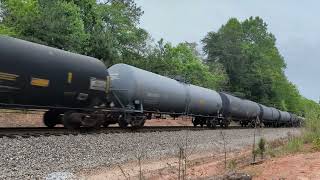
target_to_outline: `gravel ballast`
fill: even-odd
[[[221,152],[223,142],[221,136],[221,132],[225,133],[229,150],[236,150],[252,144],[254,129],[242,129],[240,130],[222,130],[185,131],[167,132],[137,133],[111,134],[104,134],[56,136],[46,137],[17,138],[13,139],[4,137],[0,139],[0,179],[34,179],[50,177],[54,174],[71,174],[82,169],[88,169],[100,166],[109,166],[118,163],[134,160],[142,152],[148,159],[156,159],[168,156],[176,155],[178,148],[185,145],[187,140],[188,147],[193,149],[193,153],[209,151]],[[287,137],[290,134],[299,134],[301,129],[285,128],[279,129],[263,129],[257,130],[257,139],[262,136],[268,140],[272,140],[283,137]]]

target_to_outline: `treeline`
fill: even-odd
[[[276,39],[273,34],[268,32],[267,25],[260,17],[253,18],[251,17],[241,22],[234,18],[231,19],[216,32],[209,32],[203,41],[204,45],[204,50],[208,56],[206,60],[208,64],[219,62],[224,66],[229,78],[229,83],[226,89],[231,92],[237,92],[241,94],[246,98],[271,106],[277,107],[283,110],[295,112],[299,114],[303,113],[298,111],[303,110],[302,98],[294,84],[288,81],[285,75],[284,71],[286,67],[285,61],[279,52],[276,46]]]
[[[197,51],[197,44],[193,43],[183,42],[175,46],[163,40],[154,42],[146,30],[139,27],[139,22],[143,12],[141,8],[137,6],[134,0],[107,0],[103,1],[89,0],[1,0],[0,23],[0,34],[7,35],[98,58],[108,66],[118,63],[126,63],[163,75],[174,78],[178,78],[190,83],[214,89],[221,90],[271,106],[303,115],[307,106],[319,107],[317,104],[302,97],[294,84],[288,81],[284,72],[286,65],[275,44],[277,39],[268,31],[266,23],[259,17],[247,19],[241,22],[235,18],[231,19],[216,32],[209,32],[202,41],[204,56]]]
[[[123,63],[130,64],[151,71],[174,78],[179,77],[188,82],[211,88],[219,88],[226,82],[227,76],[218,64],[216,69],[211,69],[204,63],[197,53],[194,43],[182,43],[174,46],[161,40],[158,42],[153,42],[148,32],[138,26],[143,11],[137,6],[133,0],[108,0],[98,4],[95,0],[39,0],[2,0],[0,34],[5,34],[27,40],[90,56],[95,57],[105,62],[108,67],[116,63]]]

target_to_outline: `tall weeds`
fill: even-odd
[[[319,117],[320,113],[316,110],[312,109],[306,113],[306,118],[304,124],[305,128],[303,132],[303,138],[305,143],[311,143],[316,139],[320,138],[320,121]]]
[[[284,148],[286,152],[290,153],[300,151],[303,146],[304,143],[308,144],[312,143],[314,147],[318,147],[319,145],[320,131],[320,120],[319,116],[320,114],[320,110],[317,108],[311,108],[307,110],[305,115],[306,115],[304,123],[303,121],[303,126],[302,135],[298,137],[294,137],[290,138],[285,148]]]

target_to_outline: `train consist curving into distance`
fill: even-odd
[[[43,120],[46,126],[53,127],[58,124],[63,124],[66,128],[93,127],[99,127],[117,123],[124,128],[130,126],[136,128],[143,127],[146,120],[151,119],[153,114],[166,114],[173,117],[186,116],[191,116],[194,126],[203,125],[213,128],[218,125],[227,128],[231,121],[239,122],[241,126],[250,126],[263,125],[269,127],[292,126],[296,127],[301,125],[303,118],[290,113],[281,111],[274,108],[265,106],[249,100],[239,98],[223,92],[217,92],[213,90],[185,83],[124,64],[115,64],[108,69],[100,60],[90,57],[72,53],[57,49],[5,36],[0,36],[0,108],[26,109],[40,109],[45,111]]]

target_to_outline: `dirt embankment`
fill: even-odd
[[[187,179],[196,179],[203,178],[205,179],[219,175],[221,175],[224,171],[224,154],[206,153],[201,154],[195,154],[189,157],[188,158],[188,164],[186,174]],[[179,159],[176,157],[172,158],[164,158],[158,161],[143,161],[141,166],[142,172],[144,179],[157,180],[164,180],[162,179],[174,180],[179,179],[179,169],[180,167],[180,176],[182,180],[183,169],[182,163],[179,168]],[[108,179],[110,180],[139,179],[140,173],[140,168],[137,164],[137,162],[130,162],[128,163],[114,166],[110,168],[104,169],[106,168],[97,169],[93,171],[91,170],[87,172],[84,171],[78,174],[82,178],[90,180],[99,180]],[[228,155],[230,158],[234,158],[248,152],[239,151]]]
[[[187,179],[221,179],[231,172],[241,173],[250,175],[254,179],[260,180],[275,179],[300,180],[309,179],[320,180],[320,152],[309,151],[302,153],[287,155],[281,156],[283,157],[268,158],[262,161],[259,157],[256,164],[252,165],[252,160],[251,147],[246,148],[232,153],[228,153],[227,158],[227,168],[225,168],[225,164],[224,153],[220,154],[208,153],[196,154],[188,157],[188,163],[186,175]],[[166,158],[158,161],[143,161],[141,167],[144,178],[154,180],[170,179],[171,180],[178,179],[179,173],[179,158]],[[81,177],[85,177],[85,179],[128,179],[139,179],[140,174],[139,171],[140,167],[137,166],[137,162],[130,162],[130,163],[118,165],[107,169],[102,168],[95,171],[83,172],[79,174]],[[182,176],[183,171],[180,171],[180,176]]]
[[[241,170],[246,172],[254,177],[254,179],[286,179],[291,180],[298,179],[296,180],[312,179],[316,180],[320,179],[320,152],[311,152],[307,153],[303,153],[276,158],[271,159],[259,165],[253,166],[248,166]]]
[[[7,110],[4,110],[0,111],[0,127],[44,127],[43,120],[42,122],[43,114],[42,112],[29,112],[17,111]]]

